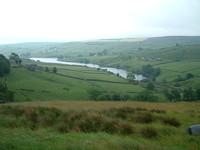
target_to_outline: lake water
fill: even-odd
[[[28,58],[35,61],[38,61],[46,63],[62,64],[70,65],[79,66],[85,66],[91,68],[98,68],[102,70],[108,70],[106,71],[111,72],[115,74],[120,74],[118,75],[124,78],[127,78],[127,74],[128,72],[126,70],[114,68],[108,67],[102,67],[98,65],[94,64],[89,64],[74,62],[70,62],[58,61],[58,59],[56,58]],[[141,81],[142,80],[146,78],[142,75],[139,75],[135,74],[135,80]]]

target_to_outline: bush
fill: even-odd
[[[153,112],[158,113],[166,113],[166,111],[165,110],[153,109],[149,111],[151,112],[155,113]]]
[[[140,114],[136,115],[138,116],[133,116],[132,119],[132,121],[142,123],[150,123],[154,121],[155,119],[152,114],[148,113],[144,113]]]
[[[118,133],[120,128],[119,125],[119,123],[117,121],[109,119],[106,119],[103,125],[102,131],[104,131],[108,133],[115,134],[113,133]]]
[[[68,124],[64,123],[65,122],[61,122],[59,123],[55,126],[56,130],[60,132],[61,133],[65,133],[70,131]]]
[[[181,125],[179,121],[174,118],[163,118],[163,120],[162,120],[164,124],[169,125],[176,127],[179,127]]]
[[[100,115],[96,114],[92,114],[92,115],[84,117],[80,122],[79,125],[78,124],[80,130],[84,132],[97,132],[102,130],[102,128],[104,121],[102,117]]]
[[[134,129],[132,125],[129,123],[123,123],[121,124],[120,125],[120,133],[124,135],[129,135],[134,133]]]
[[[141,132],[142,136],[146,138],[152,138],[150,139],[155,138],[158,136],[158,133],[156,129],[152,127],[146,127],[142,129]]]

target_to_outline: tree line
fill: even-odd
[[[0,76],[3,76],[10,73],[10,62],[4,55],[0,54]]]
[[[13,53],[10,55],[10,59],[8,60],[4,55],[0,54],[0,77],[4,77],[6,75],[10,73],[10,67],[11,63],[10,62],[15,60],[16,59],[15,63],[20,63],[20,65],[22,61],[21,60],[17,54]],[[11,102],[15,100],[14,96],[14,92],[9,89],[8,90],[7,83],[6,77],[4,83],[0,83],[0,100],[1,104],[3,102]]]
[[[172,89],[173,90],[168,90],[164,91],[164,93],[167,99],[172,102],[185,101],[189,101],[187,102],[194,101],[199,101],[200,99],[200,88],[196,88],[188,87],[190,88],[186,88],[182,90]]]

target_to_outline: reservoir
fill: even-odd
[[[45,63],[63,64],[68,65],[81,66],[85,66],[91,68],[96,68],[96,69],[98,68],[102,70],[108,70],[106,71],[111,72],[115,74],[120,74],[118,75],[124,78],[128,78],[127,77],[128,72],[126,70],[120,69],[109,67],[102,67],[96,64],[89,64],[74,62],[68,62],[60,61],[56,58],[28,58],[35,61],[39,61]],[[133,74],[135,75],[135,80],[141,81],[142,80],[146,78],[142,75]]]

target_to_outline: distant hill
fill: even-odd
[[[200,44],[200,36],[167,36],[163,37],[155,37],[149,38],[143,41],[142,44],[143,45],[150,47],[166,47],[175,46],[176,44],[183,45],[191,45]]]
[[[166,36],[164,37],[141,38],[135,38],[113,39],[105,39],[86,41],[75,42],[57,43],[44,42],[38,43],[26,43],[12,44],[0,45],[0,53],[5,54],[3,55],[8,56],[13,52],[17,53],[23,57],[27,58],[28,57],[59,57],[63,58],[78,57],[87,57],[93,55],[118,55],[125,54],[130,52],[134,52],[141,48],[146,49],[157,49],[170,47],[178,45],[182,46],[187,45],[193,45],[200,44],[200,36]]]

